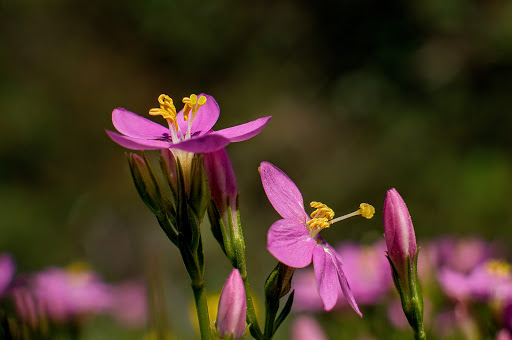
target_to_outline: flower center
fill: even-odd
[[[366,203],[361,203],[359,209],[353,212],[339,217],[334,219],[334,211],[326,205],[320,202],[311,202],[310,205],[311,207],[317,209],[310,214],[312,219],[307,222],[307,225],[310,231],[310,235],[314,237],[322,230],[328,228],[332,224],[348,218],[354,216],[361,215],[367,219],[371,219],[376,211],[373,206]]]
[[[207,99],[206,97],[202,96],[198,98],[196,94],[191,94],[190,97],[186,97],[182,100],[185,105],[183,110],[184,116],[184,120],[188,122],[187,130],[184,137],[177,122],[177,112],[172,99],[168,95],[162,94],[157,98],[160,105],[160,108],[152,108],[149,112],[150,115],[160,115],[167,120],[172,139],[174,143],[178,142],[181,139],[189,139],[191,135],[191,131],[192,123],[197,114],[199,108],[205,104]],[[178,134],[182,137],[180,139]],[[189,117],[191,112],[191,118]]]
[[[490,260],[486,262],[485,266],[488,272],[492,275],[499,277],[506,277],[510,275],[511,269],[511,265],[506,262],[502,260]]]

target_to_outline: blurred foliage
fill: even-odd
[[[375,0],[311,1],[122,1],[4,0],[0,2],[0,223],[1,229],[0,250],[14,254],[21,271],[36,270],[51,264],[64,265],[75,259],[85,259],[111,280],[144,273],[155,255],[165,275],[173,304],[184,305],[189,300],[185,273],[175,251],[139,199],[132,185],[123,150],[108,139],[103,129],[111,129],[110,112],[119,105],[144,116],[162,92],[178,100],[191,93],[206,92],[218,99],[222,113],[216,128],[228,127],[267,114],[274,116],[265,130],[252,140],[228,147],[237,174],[253,285],[258,293],[275,260],[265,251],[266,230],[277,217],[263,193],[257,170],[260,161],[269,160],[288,173],[301,189],[306,201],[322,200],[340,214],[355,210],[361,201],[373,203],[379,211],[387,188],[396,187],[407,201],[420,241],[446,232],[458,235],[476,234],[511,244],[512,167],[510,130],[512,126],[512,2],[505,0],[457,0],[379,1]],[[331,241],[346,239],[372,241],[382,236],[380,213],[370,222],[352,220],[323,234]],[[230,269],[211,237],[206,236],[208,266],[221,265],[221,270],[207,270],[209,287],[219,289]],[[171,327],[180,325],[182,315],[172,315]]]

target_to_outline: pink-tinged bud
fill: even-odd
[[[417,274],[417,248],[414,230],[411,218],[405,202],[396,190],[393,188],[388,190],[384,204],[383,213],[383,218],[385,237],[387,248],[387,256],[390,263],[394,284],[400,296],[404,313],[408,321],[415,333],[415,339],[422,340],[426,340],[426,335],[423,328],[423,300],[419,285]]]
[[[221,214],[226,214],[229,205],[235,208],[236,204],[237,191],[237,187],[235,175],[229,156],[225,148],[223,148],[215,152],[203,154],[203,160],[205,171],[207,175],[212,199]]]
[[[210,220],[211,228],[214,236],[233,265],[233,267],[237,267],[238,261],[236,257],[237,247],[239,252],[245,253],[245,246],[241,227],[238,220],[237,201],[238,195],[235,174],[227,151],[223,148],[215,152],[203,154],[203,162],[206,175],[207,175],[210,192],[211,202],[208,208],[208,215]]]
[[[216,326],[222,339],[231,336],[232,336],[234,340],[241,339],[245,332],[247,306],[246,303],[246,295],[242,278],[238,270],[234,269],[228,277],[225,283],[221,293],[218,310]]]
[[[407,257],[412,259],[416,256],[417,248],[415,234],[410,214],[404,201],[395,188],[388,190],[384,204],[383,213],[383,220],[385,237],[389,258],[396,266],[401,267]]]

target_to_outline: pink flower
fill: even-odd
[[[291,179],[283,172],[269,162],[262,162],[259,169],[264,189],[269,200],[275,209],[284,218],[277,221],[270,227],[267,237],[267,249],[278,260],[289,267],[302,268],[313,262],[317,284],[318,293],[322,299],[325,310],[331,310],[336,304],[340,287],[351,307],[361,316],[362,315],[357,305],[344,272],[338,255],[334,249],[320,237],[319,232],[333,223],[353,215],[362,215],[369,218],[373,215],[374,210],[371,206],[362,204],[360,210],[333,220],[334,212],[322,203],[312,202],[311,206],[317,209],[312,214],[310,218],[305,211],[302,195]]]
[[[196,153],[214,152],[224,147],[229,143],[247,140],[258,134],[264,127],[271,117],[270,116],[257,119],[247,123],[217,131],[211,130],[219,117],[220,109],[214,98],[205,94],[200,94],[198,98],[195,94],[183,99],[185,106],[181,111],[176,112],[172,99],[165,95],[160,95],[158,99],[160,104],[160,108],[152,109],[150,115],[162,115],[167,121],[170,127],[165,127],[122,108],[115,109],[112,114],[112,120],[115,127],[121,134],[107,130],[108,135],[118,144],[131,150],[176,149]]]
[[[31,285],[35,300],[44,314],[53,320],[60,321],[67,321],[77,316],[101,313],[106,311],[111,305],[112,301],[112,297],[106,284],[99,279],[92,271],[85,270],[77,271],[73,271],[56,268],[49,268],[37,274],[32,280]]]
[[[11,282],[14,275],[16,269],[16,265],[13,258],[8,254],[1,254],[0,257],[0,297],[4,294],[8,288]]]
[[[140,327],[146,324],[148,317],[148,312],[146,287],[143,283],[135,281],[128,282],[124,282],[118,285],[113,285],[109,288],[112,298],[112,302],[108,312],[113,318],[121,324],[130,327]]]
[[[502,261],[494,260],[490,260],[473,269],[470,273],[465,274],[446,268],[442,268],[439,272],[438,278],[441,286],[446,295],[455,299],[465,301],[467,300],[485,302],[490,300],[505,301],[512,299],[512,274],[510,264]]]
[[[324,332],[320,325],[314,318],[307,316],[300,316],[295,319],[292,328],[292,340],[327,340],[327,337]]]
[[[233,269],[226,281],[221,292],[218,309],[217,320],[216,325],[222,339],[232,336],[233,339],[241,339],[245,333],[246,315],[247,310],[245,289],[241,275],[237,269]]]
[[[343,259],[344,267],[346,273],[351,279],[353,289],[353,293],[358,302],[363,305],[373,305],[379,302],[388,292],[392,284],[392,277],[389,268],[388,262],[382,254],[385,249],[385,245],[383,241],[370,246],[364,246],[353,244],[343,244],[337,247],[338,252]]]

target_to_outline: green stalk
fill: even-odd
[[[207,301],[205,285],[203,280],[192,283],[192,287],[194,294],[196,309],[201,337],[202,340],[209,340],[210,334],[210,322]]]
[[[237,256],[238,260],[237,262],[237,266],[240,273],[243,281],[246,294],[247,310],[247,321],[250,325],[251,334],[257,339],[265,339],[261,331],[255,311],[250,288],[246,266],[245,252],[237,250]],[[241,243],[244,243],[242,234],[241,239]]]
[[[415,335],[415,340],[425,340],[427,339],[426,334],[423,330],[422,328],[419,332],[415,332],[414,337]]]

